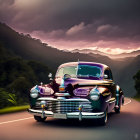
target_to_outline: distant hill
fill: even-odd
[[[96,55],[100,55],[107,56],[107,54],[97,50],[85,49],[80,49],[82,50],[76,49],[75,49],[70,52],[74,52],[75,53],[76,52],[88,54],[91,53]]]
[[[8,49],[15,53],[15,54],[20,56],[26,59],[31,59],[40,61],[45,63],[52,68],[56,68],[55,69],[61,64],[65,62],[72,61],[76,61],[79,59],[85,61],[95,61],[99,62],[106,61],[112,61],[108,57],[97,59],[97,57],[90,56],[86,54],[77,53],[73,53],[60,50],[57,49],[47,45],[48,44],[42,43],[39,39],[33,38],[31,38],[30,35],[19,34],[19,33],[11,29],[11,28],[4,24],[0,24],[0,32],[1,32],[0,36],[0,40],[5,46]],[[105,58],[105,60],[103,59]]]
[[[85,49],[80,49],[82,50],[76,49],[75,49],[71,51],[75,53],[76,52],[87,54],[89,54],[89,53],[96,56],[100,55],[107,56],[110,58],[115,59],[117,59],[129,57],[135,57],[139,55],[140,55],[140,50],[135,51],[128,53],[114,54],[115,55],[105,53],[97,50]]]
[[[132,58],[127,58],[119,60],[115,60],[103,55],[104,54],[95,54],[91,53],[85,54],[77,52],[68,52],[64,50],[59,50],[48,45],[49,44],[42,43],[39,39],[33,38],[28,34],[28,35],[21,34],[15,31],[6,25],[0,23],[0,42],[2,42],[7,49],[16,55],[17,55],[27,60],[34,60],[39,61],[45,64],[51,69],[55,71],[60,64],[67,62],[71,62],[76,61],[79,59],[81,61],[87,61],[98,62],[106,64],[110,66],[113,72],[115,82],[119,84],[122,88],[126,96],[133,96],[135,93],[134,85],[133,76],[140,68],[140,56],[139,56]]]

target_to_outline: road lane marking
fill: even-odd
[[[127,105],[127,104],[131,103],[131,99],[127,99],[130,100],[128,102],[123,104],[123,106]]]
[[[15,122],[26,120],[31,119],[34,117],[29,117],[27,118],[26,118],[14,120],[2,122],[0,122],[0,125],[3,124]]]

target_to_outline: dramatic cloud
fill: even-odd
[[[138,0],[0,0],[0,21],[6,23],[15,29],[21,32],[30,33],[33,37],[37,37],[55,47],[62,49],[87,48],[94,48],[96,47],[109,53],[117,53],[130,50],[129,51],[140,48],[140,7],[139,9],[140,1]],[[112,51],[117,50],[114,52]]]
[[[78,25],[76,25],[70,28],[66,33],[68,35],[73,35],[80,32],[80,31],[84,30],[85,27],[83,22]]]

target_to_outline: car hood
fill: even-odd
[[[106,80],[95,80],[85,79],[71,78],[64,80],[62,78],[59,78],[55,79],[55,82],[59,85],[61,85],[63,82],[66,87],[68,84],[77,85],[82,85],[80,86],[85,85],[108,85],[112,83],[112,81]]]

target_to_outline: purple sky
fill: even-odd
[[[124,52],[128,52],[140,49],[140,10],[139,6],[140,4],[140,0],[0,0],[0,21],[4,22],[13,28],[20,32],[27,33],[31,34],[34,37],[40,38],[44,42],[48,43],[50,45],[59,49],[80,49],[89,48],[94,50],[98,50],[114,54]]]

